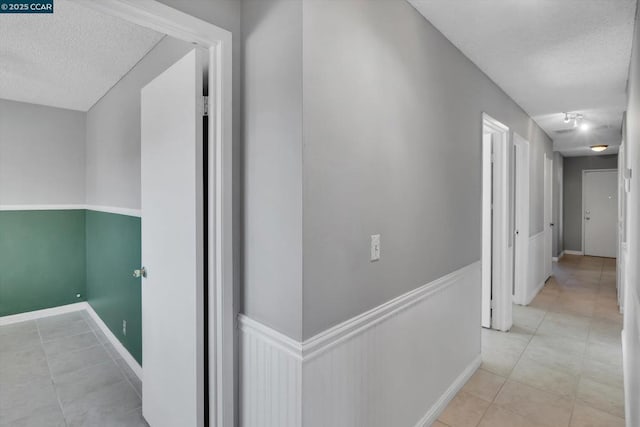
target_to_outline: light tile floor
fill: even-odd
[[[529,306],[514,306],[514,326],[509,333],[482,329],[482,366],[451,402],[434,425],[441,427],[624,427],[624,403],[621,340],[622,319],[617,306],[615,260],[580,256],[564,256],[558,264],[554,263],[554,274],[540,293]]]
[[[141,382],[115,350],[95,323],[85,311],[81,311],[24,322],[0,327],[0,427],[57,427],[61,426],[120,427],[148,426],[141,416]]]

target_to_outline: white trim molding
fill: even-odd
[[[584,254],[584,252],[580,250],[581,251],[573,250],[564,250],[563,253],[565,255],[572,255],[583,256]]]
[[[557,257],[553,257],[552,260],[555,262],[559,262],[560,258],[561,260],[564,255],[565,255],[565,251],[563,250]]]
[[[0,211],[29,211],[52,210],[86,210],[86,204],[27,204],[25,205],[0,205]]]
[[[50,308],[21,313],[13,315],[9,315],[0,317],[0,326],[3,326],[26,321],[34,320],[47,317],[84,310],[86,307],[86,302],[80,302],[76,303]]]
[[[450,402],[479,368],[482,362],[482,356],[479,354],[465,369],[456,379],[447,390],[432,407],[429,411],[414,427],[429,427],[434,424]]]
[[[135,209],[118,207],[104,206],[90,205],[86,205],[85,209],[88,210],[99,212],[117,214],[121,215],[137,217],[141,217],[141,209]]]
[[[116,337],[93,309],[87,301],[56,307],[12,315],[0,317],[0,326],[1,326],[58,315],[81,311],[86,311],[110,342],[118,353],[138,377],[142,381],[142,368],[129,352]]]
[[[430,425],[480,365],[480,304],[481,262],[476,262],[444,276],[301,342],[292,339],[244,315],[239,316],[240,342],[240,425],[244,427],[300,427],[366,425],[370,427],[395,425],[416,426]]]
[[[38,205],[32,204],[34,205],[0,205],[0,211],[30,211],[53,210],[87,210],[124,215],[128,216],[141,217],[141,210],[128,208],[82,204],[46,204]]]
[[[88,302],[84,302],[85,306],[84,308],[113,346],[118,353],[141,381],[143,378],[143,371],[141,366],[112,332]]]

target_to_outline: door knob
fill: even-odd
[[[142,269],[138,269],[134,270],[133,275],[133,277],[138,278],[142,277],[145,278],[146,278],[147,274],[146,268],[144,267],[140,268]]]
[[[590,220],[590,217],[585,217],[586,220]]]
[[[554,223],[550,223],[550,226],[553,227],[554,227],[555,224]]]

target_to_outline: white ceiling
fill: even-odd
[[[554,148],[567,156],[594,154],[588,147],[597,144],[620,145],[622,114],[626,106],[625,92],[631,49],[636,0],[407,0],[525,110],[529,113],[554,141]],[[561,133],[555,131],[572,128],[563,122],[563,112],[581,113],[593,129],[586,132],[581,131]],[[612,147],[601,154],[610,154],[617,151],[617,147]]]
[[[86,111],[96,102],[149,51],[164,35],[120,19],[99,13],[68,0],[56,0],[54,14],[0,14],[0,98],[77,110]]]

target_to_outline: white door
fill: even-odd
[[[552,254],[553,234],[552,211],[553,189],[553,182],[552,178],[553,170],[553,160],[545,155],[544,162],[544,220],[543,224],[544,234],[544,276],[546,281],[552,274]]]
[[[482,316],[481,323],[484,328],[491,328],[491,320],[492,280],[493,272],[492,257],[492,193],[493,180],[492,175],[492,137],[491,133],[483,133],[482,150],[482,217],[483,227],[482,250]]]
[[[584,233],[584,251],[586,255],[615,258],[618,233],[617,224],[618,194],[618,178],[616,170],[596,170],[592,171],[584,171],[583,182]]]
[[[514,234],[514,267],[513,288],[514,302],[518,304],[524,304],[526,299],[528,278],[529,252],[529,218],[530,202],[529,197],[530,193],[529,188],[529,143],[517,134],[514,133],[514,169],[513,173],[514,177],[514,223],[515,227]]]
[[[147,272],[142,287],[143,359],[143,416],[152,427],[202,426],[204,414],[203,273],[203,119],[202,115],[203,89],[203,53],[194,49],[143,88],[141,94],[142,260]]]

